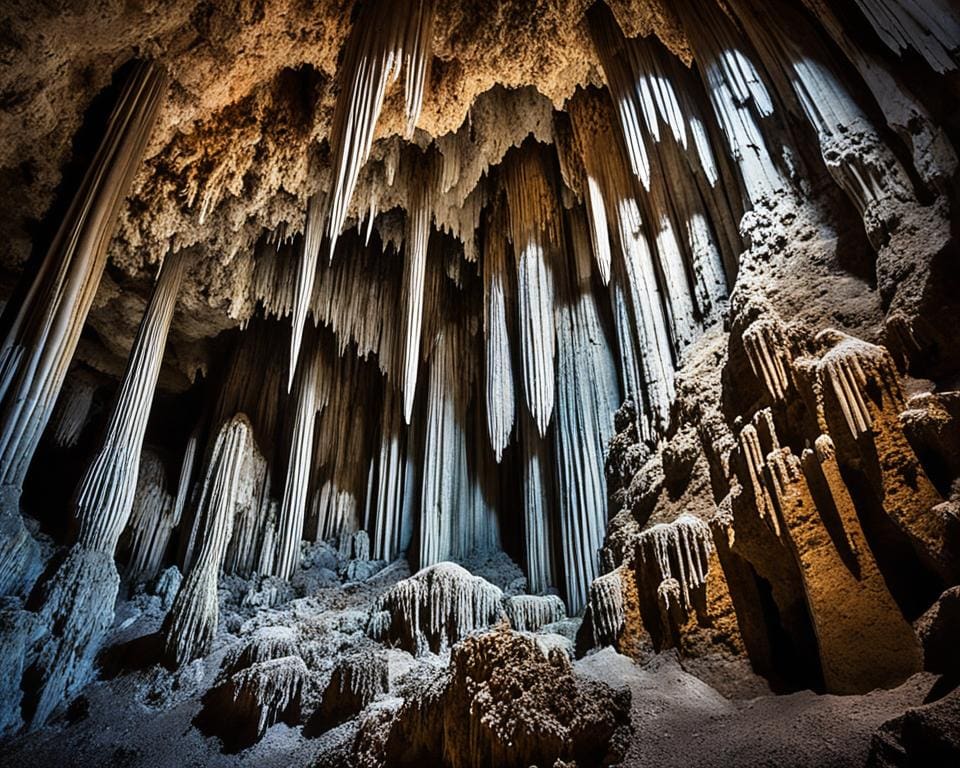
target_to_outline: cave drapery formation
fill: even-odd
[[[954,329],[960,295],[956,227],[960,12],[951,0],[689,0],[482,4],[405,0],[322,3],[308,11],[286,0],[263,0],[220,11],[146,10],[112,42],[110,25],[31,70],[0,76],[5,135],[0,167],[11,197],[4,228],[0,374],[0,735],[40,729],[97,677],[123,604],[146,589],[161,600],[155,659],[173,673],[212,653],[219,632],[254,633],[224,664],[197,723],[228,709],[242,726],[220,738],[249,747],[276,721],[294,725],[353,718],[396,685],[383,645],[419,657],[449,654],[447,675],[420,699],[360,717],[356,747],[373,766],[442,758],[452,765],[563,759],[591,764],[613,747],[629,707],[617,694],[576,677],[572,660],[610,646],[639,664],[667,649],[720,688],[724,663],[751,670],[771,689],[857,694],[898,685],[930,665],[928,610],[960,580],[960,338]],[[224,621],[224,595],[242,582],[248,612],[309,595],[324,545],[336,553],[335,577],[383,586],[363,618],[363,646],[337,658],[314,697],[317,657],[304,630]],[[555,740],[528,731],[501,742],[478,724],[499,718],[496,674],[483,655],[527,666],[531,690],[580,702],[583,711],[549,711]],[[491,583],[459,566],[506,553],[520,565],[524,585]],[[40,45],[21,18],[5,44],[14,60]],[[55,41],[87,11],[36,13]],[[470,734],[450,735],[445,719],[470,696],[485,690],[464,715]]]

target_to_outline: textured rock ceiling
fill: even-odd
[[[180,302],[190,311],[178,313],[172,340],[184,373],[203,363],[204,351],[190,344],[235,324],[252,313],[246,284],[252,262],[247,257],[263,230],[287,222],[287,234],[301,230],[308,196],[324,184],[330,160],[327,144],[335,100],[337,60],[350,30],[351,2],[311,2],[292,0],[245,0],[238,2],[72,2],[64,13],[61,4],[7,3],[0,24],[0,58],[6,63],[0,76],[0,131],[9,139],[0,146],[0,170],[6,215],[0,226],[0,265],[15,272],[30,254],[33,236],[53,199],[75,135],[91,103],[121,65],[135,55],[154,57],[169,70],[173,83],[110,253],[120,272],[106,275],[89,323],[99,331],[107,351],[81,346],[87,362],[118,374],[145,302],[137,293],[122,295],[114,280],[144,285],[169,249],[191,248],[194,265]],[[470,122],[473,139],[482,146],[471,181],[530,133],[550,140],[550,107],[560,108],[578,85],[601,83],[603,77],[582,20],[588,0],[489,2],[440,3],[434,27],[434,58],[415,140],[421,146]],[[674,15],[657,1],[621,2],[610,4],[627,34],[657,34],[681,57],[689,55]],[[384,151],[385,139],[403,132],[403,90],[401,82],[390,89],[377,129],[373,157]],[[364,206],[364,195],[354,195],[354,206]]]

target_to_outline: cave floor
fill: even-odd
[[[0,763],[7,768],[46,766],[72,767],[163,768],[177,766],[349,766],[358,717],[309,738],[303,728],[276,723],[258,743],[238,753],[225,753],[217,736],[207,736],[192,723],[203,708],[202,697],[215,681],[224,659],[251,627],[308,620],[319,626],[338,626],[333,644],[351,642],[350,633],[362,632],[362,617],[382,590],[409,574],[405,567],[390,567],[364,584],[330,584],[303,598],[272,607],[227,614],[212,653],[172,673],[155,664],[137,669],[122,661],[136,656],[137,643],[159,630],[163,614],[158,598],[141,595],[118,606],[109,676],[90,685],[76,703],[47,727],[0,744]],[[631,718],[634,731],[624,765],[693,768],[704,766],[848,767],[865,765],[872,736],[880,725],[922,702],[936,678],[922,672],[897,688],[853,696],[818,695],[810,691],[731,700],[683,668],[674,656],[664,652],[642,667],[608,647],[575,662],[576,673],[631,690]],[[407,674],[428,674],[443,662],[438,657],[415,663],[410,658]],[[513,576],[507,569],[498,580],[505,581]]]

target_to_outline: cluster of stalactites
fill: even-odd
[[[346,45],[339,83],[340,90],[335,106],[329,140],[332,160],[332,186],[329,193],[314,195],[308,207],[302,264],[295,287],[294,320],[289,381],[292,385],[323,235],[327,236],[331,258],[344,224],[361,169],[369,157],[377,124],[388,87],[404,71],[405,75],[406,135],[412,137],[422,106],[432,47],[434,0],[376,0],[361,10]]]

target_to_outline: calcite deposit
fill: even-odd
[[[0,642],[0,764],[11,765],[609,766],[932,766],[960,764],[956,647],[960,632],[960,249],[957,244],[960,12],[954,0],[244,0],[37,3],[13,0],[0,7]]]

